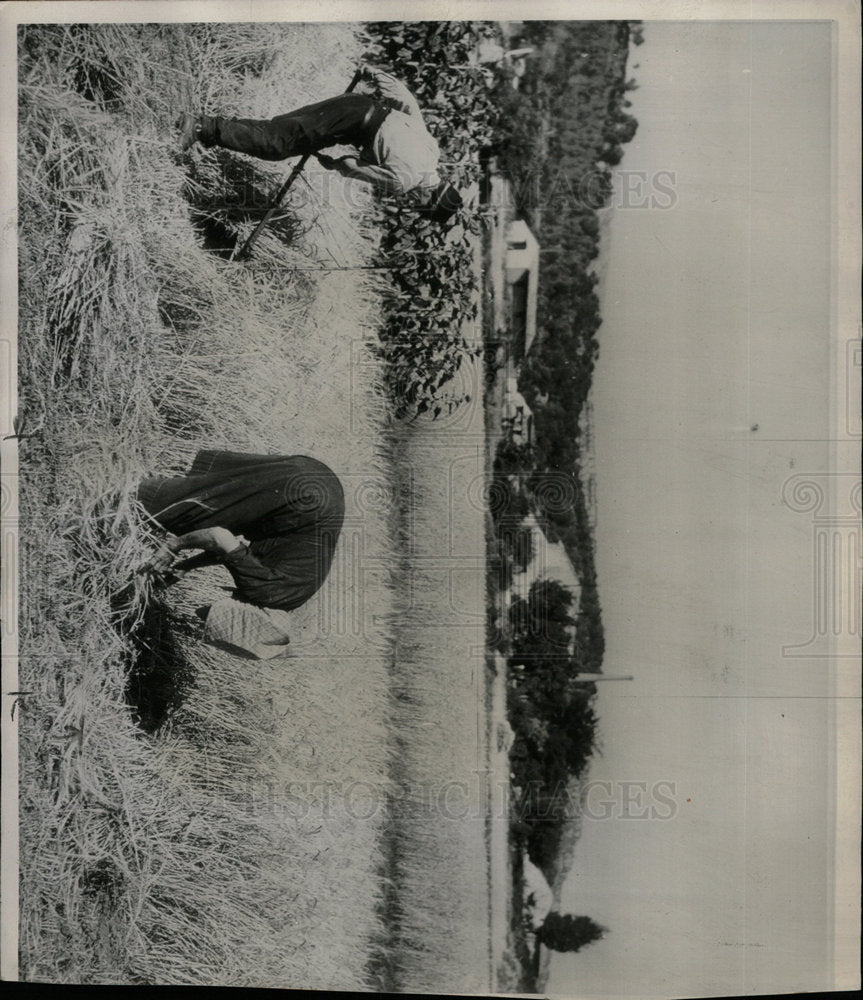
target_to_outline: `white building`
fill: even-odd
[[[505,270],[509,302],[509,325],[511,333],[512,357],[516,364],[520,363],[528,352],[536,336],[539,269],[539,243],[523,219],[509,222],[506,234],[507,246],[505,264]]]

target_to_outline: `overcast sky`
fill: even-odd
[[[586,819],[561,909],[591,916],[609,928],[608,937],[575,956],[554,956],[548,989],[555,994],[699,995],[817,989],[831,981],[832,704],[824,660],[783,657],[781,647],[808,642],[813,620],[813,521],[781,504],[783,482],[801,472],[823,472],[829,465],[830,270],[831,34],[827,23],[646,22],[642,47],[632,49],[630,68],[640,87],[630,95],[640,128],[619,169],[654,177],[655,207],[636,207],[652,189],[630,174],[630,205],[616,202],[603,261],[601,350],[594,387],[598,509],[597,558],[606,636],[605,674],[634,674],[635,681],[601,683],[598,704],[603,752],[589,773],[596,785],[589,801],[591,813],[608,819]],[[653,805],[662,818],[636,818]]]

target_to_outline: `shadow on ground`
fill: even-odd
[[[179,632],[189,631],[192,626],[181,621],[162,600],[151,601],[140,624],[126,636],[129,649],[130,661],[126,691],[126,700],[140,728],[150,734],[161,727],[170,716],[181,708],[194,679],[193,670],[183,655]]]

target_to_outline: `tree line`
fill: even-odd
[[[512,754],[514,786],[532,790],[528,799],[517,804],[514,826],[535,865],[550,871],[566,818],[548,799],[586,767],[596,742],[595,684],[577,681],[578,674],[601,672],[605,641],[594,560],[594,541],[580,476],[581,458],[579,419],[589,392],[599,352],[600,307],[592,265],[600,250],[599,210],[608,204],[613,188],[611,168],[622,162],[623,148],[638,129],[627,94],[637,86],[625,73],[630,42],[641,44],[641,26],[636,22],[583,22],[525,22],[511,45],[534,48],[517,91],[503,78],[495,94],[501,111],[493,152],[509,178],[517,212],[528,221],[542,247],[538,294],[537,337],[520,371],[518,387],[534,413],[535,442],[530,449],[505,440],[496,455],[493,521],[501,544],[502,585],[506,585],[520,551],[512,542],[528,509],[534,513],[550,541],[561,542],[583,586],[576,609],[572,594],[556,581],[536,581],[527,597],[512,602],[508,622],[511,638],[508,713],[515,735]]]

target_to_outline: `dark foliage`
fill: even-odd
[[[460,210],[444,228],[401,204],[388,202],[384,206],[384,234],[381,244],[381,261],[390,271],[390,287],[385,296],[385,315],[381,335],[381,351],[386,360],[390,395],[397,417],[427,412],[434,417],[448,413],[470,397],[448,387],[466,358],[476,351],[464,336],[476,318],[478,287],[471,236],[479,231],[479,224],[467,208]],[[498,114],[482,76],[468,62],[479,37],[492,33],[492,27],[482,22],[372,22],[366,26],[368,62],[395,74],[416,96],[430,131],[440,143],[444,177],[459,187],[480,179],[480,151],[490,143]]]
[[[580,484],[579,418],[588,395],[599,350],[600,311],[591,264],[598,257],[601,234],[598,210],[607,205],[612,194],[611,167],[619,164],[638,127],[625,96],[636,84],[625,77],[630,32],[641,30],[638,22],[583,22],[524,22],[521,35],[512,43],[535,48],[517,93],[503,80],[495,96],[501,108],[500,125],[493,151],[511,181],[517,209],[529,222],[543,248],[539,280],[538,335],[519,376],[518,388],[534,411],[535,444],[531,452],[516,450],[506,441],[498,451],[494,474],[516,480],[548,537],[562,543],[583,585],[577,612],[563,586],[547,583],[533,588],[527,600],[515,600],[510,612],[512,678],[508,698],[509,719],[516,735],[511,755],[515,785],[522,789],[514,829],[524,841],[532,860],[543,868],[552,865],[572,804],[568,799],[571,779],[582,773],[593,750],[597,720],[593,708],[596,686],[575,680],[580,673],[601,671],[604,637],[594,562],[594,545],[585,497]],[[499,535],[512,528],[499,518],[494,521]]]
[[[538,864],[552,860],[558,834],[570,811],[567,782],[582,771],[593,749],[597,719],[591,705],[596,685],[578,682],[579,661],[570,654],[571,626],[577,621],[571,616],[572,594],[558,581],[539,580],[532,585],[527,599],[515,599],[510,609],[510,626],[512,634],[511,679],[508,694],[508,715],[515,734],[511,757],[514,784],[522,790],[518,808],[518,831],[525,837],[531,858]]]
[[[577,952],[587,945],[601,939],[606,932],[606,928],[596,924],[590,917],[550,912],[546,918],[537,935],[538,942],[558,952]]]
[[[148,733],[155,732],[170,718],[181,711],[188,691],[194,683],[194,675],[183,654],[183,639],[189,640],[194,631],[194,626],[179,615],[171,611],[161,599],[154,599],[147,607],[143,618],[130,637],[138,654],[129,663],[126,699],[141,729]],[[121,632],[126,626],[120,623]]]

